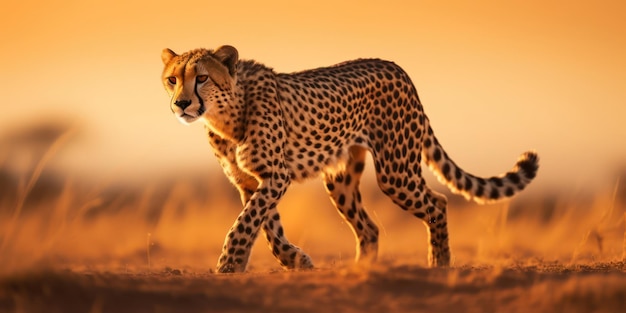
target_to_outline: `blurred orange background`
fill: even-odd
[[[328,65],[359,57],[379,57],[399,63],[412,77],[437,135],[450,155],[465,169],[479,175],[493,175],[508,169],[522,150],[536,149],[542,158],[538,181],[530,187],[535,190],[542,187],[580,188],[590,183],[613,184],[612,175],[623,167],[626,154],[626,1],[613,1],[219,1],[37,1],[2,2],[0,66],[0,84],[2,92],[0,138],[15,130],[50,119],[66,119],[78,127],[76,139],[53,159],[55,165],[74,175],[91,177],[103,174],[140,181],[158,174],[173,172],[217,173],[218,169],[200,125],[181,126],[169,111],[168,100],[160,81],[160,51],[167,46],[179,52],[199,47],[213,48],[226,43],[238,47],[241,57],[255,59],[282,72],[287,72]]]

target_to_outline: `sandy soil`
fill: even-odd
[[[514,265],[503,267],[466,267],[443,269],[431,269],[415,266],[400,265],[396,266],[378,265],[368,268],[349,267],[320,269],[303,272],[274,271],[224,275],[190,270],[165,268],[158,271],[92,271],[52,270],[5,277],[0,282],[0,311],[5,312],[241,312],[245,311],[266,312],[626,312],[626,264],[621,262],[566,266],[556,263],[538,263],[528,265]]]

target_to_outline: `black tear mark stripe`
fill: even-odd
[[[199,116],[203,114],[205,112],[205,108],[203,99],[200,96],[198,92],[198,84],[194,82],[194,93],[198,99],[200,106],[198,110],[198,114]]]

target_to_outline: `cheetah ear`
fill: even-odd
[[[173,51],[170,49],[167,48],[162,51],[161,58],[164,64],[170,63],[169,62],[170,60],[177,56],[177,54]]]
[[[238,59],[238,51],[233,47],[228,45],[224,45],[216,49],[213,54],[228,70],[230,75],[234,77],[236,73],[236,66]]]

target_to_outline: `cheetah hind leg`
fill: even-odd
[[[377,160],[375,155],[375,161],[377,172],[377,178],[379,186],[383,192],[396,204],[405,211],[422,220],[427,228],[428,233],[428,262],[429,266],[449,266],[450,262],[450,253],[448,240],[447,219],[446,207],[447,205],[447,199],[442,195],[430,189],[426,184],[423,178],[397,171],[395,172],[390,168],[384,168],[388,166],[391,167],[389,162],[385,163]],[[389,175],[385,172],[394,173]],[[406,178],[411,176],[411,180]]]
[[[426,216],[422,219],[428,231],[428,242],[429,246],[428,253],[428,262],[429,266],[450,266],[450,254],[448,238],[447,221],[447,200],[445,196],[432,190],[426,186],[425,190],[426,192],[424,199],[425,203],[427,203]]]
[[[377,226],[368,215],[363,206],[359,186],[360,179],[364,169],[366,150],[363,148],[354,146],[350,150],[350,157],[346,165],[345,170],[337,173],[324,173],[324,179],[325,187],[329,194],[334,205],[343,218],[347,221],[354,233],[358,242],[357,246],[356,261],[360,263],[366,262],[367,263],[375,261],[377,257],[378,247],[379,230]]]

